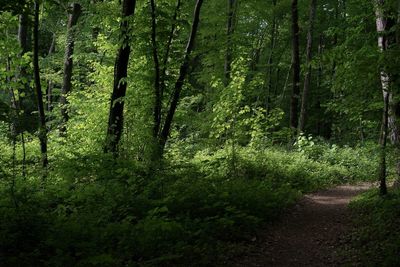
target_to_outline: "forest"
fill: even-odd
[[[400,266],[400,0],[45,0],[0,0],[0,267],[78,266],[312,266]]]

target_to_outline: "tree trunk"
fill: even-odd
[[[173,118],[180,98],[180,94],[187,74],[189,69],[190,56],[193,49],[196,36],[200,20],[200,13],[203,2],[203,0],[197,0],[194,12],[194,17],[191,30],[190,36],[187,44],[183,61],[180,69],[178,78],[175,84],[174,91],[169,109],[161,132],[159,136],[160,158],[161,158],[163,153],[166,142],[167,142],[171,127]]]
[[[306,67],[306,71],[303,90],[300,114],[299,127],[299,133],[304,132],[307,114],[307,110],[308,98],[310,89],[311,81],[311,77],[312,67],[311,69],[312,53],[313,38],[314,26],[315,16],[316,14],[317,0],[311,0],[310,7],[309,22],[309,26],[307,38]]]
[[[160,77],[161,74],[160,69],[160,64],[159,60],[157,44],[156,35],[157,35],[156,28],[156,7],[155,0],[150,0],[151,8],[152,26],[151,37],[154,66],[155,73],[154,84],[155,101],[154,106],[154,117],[153,138],[157,138],[160,128],[161,120],[162,98],[161,94]]]
[[[380,171],[379,175],[380,185],[380,191],[383,196],[387,193],[386,178],[386,147],[388,134],[389,118],[388,120],[389,115],[390,87],[390,75],[383,69],[381,69],[380,76],[382,94],[383,92],[384,106],[380,142],[381,149],[380,164]],[[378,45],[382,53],[386,51],[389,47],[391,43],[391,36],[387,32],[393,26],[391,20],[387,18],[385,14],[384,9],[385,0],[376,0],[376,26],[378,35]]]
[[[78,20],[81,13],[81,6],[77,3],[73,3],[70,7],[68,18],[67,31],[67,37],[65,54],[64,63],[64,73],[60,99],[61,109],[62,122],[60,128],[60,134],[65,136],[66,130],[66,124],[69,118],[67,107],[68,103],[67,98],[68,93],[70,93],[72,86],[71,79],[72,81],[73,61],[74,44],[75,40],[74,27],[77,23]]]
[[[236,6],[236,0],[227,0],[228,2],[228,11],[227,28],[226,30],[227,34],[227,38],[226,51],[224,67],[224,84],[225,86],[229,85],[231,78],[231,68],[233,57],[233,43],[232,36],[233,38],[235,20]]]
[[[17,89],[18,100],[17,101],[23,115],[21,117],[21,122],[30,119],[34,118],[36,120],[37,117],[32,115],[35,110],[34,106],[30,105],[30,103],[35,103],[36,100],[33,91],[30,86],[31,78],[26,65],[23,65],[19,67],[17,80],[18,79],[22,86],[22,88]],[[31,30],[30,26],[31,24],[31,20],[28,12],[25,9],[22,14],[19,15],[18,38],[19,45],[21,49],[20,57],[24,56],[26,53],[31,52],[31,48],[32,48],[30,43],[31,39]],[[24,125],[24,123],[19,123],[17,131],[22,131],[31,127]],[[25,94],[25,97],[21,97],[21,93]]]
[[[159,124],[157,127],[158,128],[157,133],[157,138],[160,133],[163,117],[162,105],[162,101],[164,98],[164,93],[166,89],[167,72],[168,62],[172,45],[173,40],[177,25],[177,20],[178,16],[181,6],[181,0],[177,0],[175,10],[173,15],[172,20],[171,28],[169,34],[168,39],[163,57],[162,66],[160,73],[160,90],[161,108],[159,118]],[[156,128],[156,127],[154,127],[154,133]]]
[[[177,0],[177,2],[176,6],[172,20],[171,28],[168,39],[164,56],[163,61],[163,65],[161,73],[161,98],[163,98],[163,95],[166,88],[166,84],[165,84],[168,61],[171,49],[173,39],[177,24],[177,20],[178,16],[181,6],[181,0]]]
[[[42,165],[45,169],[48,165],[47,152],[47,134],[46,121],[44,109],[43,98],[40,78],[39,59],[39,0],[35,0],[34,5],[34,22],[33,39],[34,43],[33,52],[33,60],[34,74],[35,88],[39,117],[39,136],[40,146],[42,158]]]
[[[276,41],[277,24],[277,20],[275,15],[275,11],[274,11],[272,27],[271,28],[271,34],[270,39],[271,37],[270,46],[270,53],[268,59],[268,87],[266,102],[266,112],[267,116],[270,113],[271,109],[271,97],[273,81],[272,76],[273,70],[274,56],[274,52]],[[277,1],[277,0],[273,0],[273,6],[275,9]]]
[[[386,149],[388,133],[388,120],[389,98],[389,93],[387,89],[383,89],[384,101],[384,106],[382,122],[381,130],[380,145],[381,150],[380,159],[379,173],[380,189],[380,194],[382,195],[386,195],[387,193],[386,176],[387,176],[386,165]],[[388,76],[386,76],[382,77],[383,76],[381,73],[382,86],[382,88],[385,88],[387,84],[388,80]]]
[[[50,113],[53,109],[53,91],[54,85],[52,80],[50,78],[47,82],[46,97],[47,101],[47,105],[46,105],[48,113],[49,111]],[[52,55],[55,51],[56,40],[56,36],[54,32],[53,34],[53,37],[51,45],[49,49],[48,56]]]
[[[391,143],[395,146],[396,154],[400,155],[400,101],[394,101],[393,93],[389,100],[389,121],[390,137]],[[397,13],[395,33],[396,37],[396,42],[397,46],[400,46],[400,1],[397,1],[397,8],[396,13]],[[398,156],[396,160],[396,172],[397,176],[394,185],[396,188],[400,188],[400,160],[399,156]]]
[[[126,82],[128,67],[130,53],[131,47],[130,49],[129,27],[130,29],[129,17],[134,15],[136,4],[136,0],[123,0],[122,7],[122,21],[120,27],[121,37],[122,43],[119,48],[115,62],[114,69],[114,80],[113,91],[111,97],[106,143],[104,149],[105,153],[111,152],[116,155],[118,148],[119,141],[120,141],[123,129],[123,124],[124,98],[126,94],[127,86],[127,82]]]
[[[29,15],[25,12],[23,12],[19,17],[18,39],[18,40],[22,50],[22,54],[23,54],[29,51],[28,33],[29,23]]]
[[[291,129],[295,132],[298,126],[298,115],[300,87],[300,67],[299,44],[299,36],[298,13],[298,0],[292,0],[291,10],[292,14],[292,67],[293,71],[292,90],[291,100],[290,107],[290,125]]]
[[[396,101],[395,102],[394,97],[392,92],[389,96],[389,111],[388,109],[389,116],[388,120],[389,134],[389,138],[392,144],[394,145],[397,157],[396,162],[396,166],[395,168],[397,177],[396,178],[394,185],[396,188],[400,188],[400,159],[398,155],[400,155],[400,124],[399,126],[400,118],[400,101]]]
[[[316,103],[317,101],[316,109],[317,107],[317,112],[318,116],[316,122],[316,132],[318,136],[322,136],[322,131],[323,117],[321,116],[323,113],[321,105],[321,98],[320,93],[322,90],[322,82],[323,70],[321,61],[323,50],[323,42],[324,38],[322,32],[319,37],[318,51],[318,55],[320,59],[319,62],[317,80],[317,86],[316,84],[317,90],[317,95],[316,93],[317,98]]]

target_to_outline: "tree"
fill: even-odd
[[[114,68],[114,80],[113,91],[111,97],[106,142],[104,149],[105,153],[111,152],[115,154],[118,150],[118,145],[120,141],[123,129],[124,107],[124,98],[126,94],[127,86],[127,82],[126,82],[129,59],[131,49],[129,44],[130,38],[129,36],[130,32],[130,19],[134,15],[136,4],[136,0],[123,0],[122,5],[122,21],[120,25],[120,41],[121,43],[116,58]]]
[[[309,23],[309,27],[307,37],[306,60],[306,71],[302,96],[300,115],[299,124],[299,132],[304,132],[307,114],[307,109],[308,99],[311,83],[311,75],[312,69],[311,65],[312,57],[313,35],[314,31],[314,23],[316,10],[317,2],[316,0],[311,0],[310,7]]]
[[[390,87],[391,79],[390,75],[386,69],[382,66],[380,73],[381,88],[383,96],[383,102],[384,106],[381,130],[380,144],[381,148],[380,170],[379,174],[380,182],[380,193],[383,195],[387,194],[386,175],[386,147],[388,135],[389,127],[389,110],[391,89]],[[389,30],[394,26],[394,22],[392,18],[387,17],[384,6],[385,4],[385,0],[377,0],[376,5],[376,24],[378,35],[378,43],[379,49],[383,52],[387,51],[390,47],[393,41],[393,37]]]
[[[231,79],[231,71],[232,67],[231,66],[233,58],[233,40],[232,40],[235,28],[235,22],[237,1],[235,0],[227,0],[228,4],[228,14],[227,18],[226,35],[227,41],[226,46],[226,50],[224,66],[224,84],[226,87],[229,83]]]
[[[154,125],[153,134],[154,138],[157,138],[161,122],[162,99],[161,88],[161,76],[160,63],[158,53],[157,43],[156,36],[157,35],[156,28],[156,7],[155,0],[150,0],[151,10],[152,23],[151,28],[152,28],[151,33],[151,38],[153,55],[155,75],[154,80],[154,91],[155,95],[154,114]]]
[[[298,13],[298,0],[292,0],[291,8],[292,24],[292,68],[293,72],[292,85],[292,92],[290,106],[290,126],[294,132],[296,131],[298,126],[298,110],[300,94],[300,63],[299,40],[299,36]]]
[[[73,62],[73,58],[75,38],[75,30],[74,28],[78,20],[81,13],[81,8],[80,4],[76,3],[72,3],[69,8],[68,12],[69,12],[68,18],[67,29],[67,36],[65,52],[63,78],[63,82],[61,90],[61,94],[60,98],[61,108],[62,123],[60,129],[60,134],[63,135],[66,133],[66,124],[69,118],[67,107],[68,102],[66,97],[71,90],[72,86],[71,79],[72,81]]]
[[[193,49],[200,20],[200,13],[203,2],[203,0],[197,0],[195,7],[192,25],[190,34],[185,51],[184,58],[179,71],[179,75],[176,81],[174,89],[170,106],[161,132],[158,139],[159,145],[159,155],[161,158],[170,132],[173,119],[178,103],[180,99],[180,95],[183,87],[184,81],[189,70],[190,56]]]
[[[47,136],[46,119],[44,109],[43,98],[40,78],[39,57],[39,6],[40,8],[39,0],[35,0],[34,5],[34,18],[33,41],[34,45],[33,46],[33,62],[34,72],[35,90],[36,94],[38,111],[39,115],[39,136],[40,146],[42,161],[42,165],[45,169],[48,165],[47,150]]]
[[[269,114],[271,110],[271,98],[273,83],[273,79],[272,77],[273,73],[274,55],[274,51],[276,44],[277,40],[277,34],[278,28],[277,19],[275,14],[275,10],[274,10],[270,35],[270,53],[268,57],[268,80],[267,89],[268,87],[266,102],[266,110],[267,114]],[[274,9],[275,9],[277,4],[277,0],[272,0]]]

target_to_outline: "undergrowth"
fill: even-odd
[[[367,179],[376,166],[368,159],[372,157],[360,149],[354,154],[347,148],[327,147],[318,153],[319,157],[309,151],[288,151],[272,148],[260,151],[249,148],[239,148],[233,153],[228,149],[213,151],[203,150],[190,157],[171,153],[160,169],[155,174],[138,161],[115,161],[104,156],[71,157],[56,161],[46,178],[28,173],[27,177],[14,176],[10,168],[2,173],[0,186],[0,266],[200,266],[211,266],[216,264],[229,243],[251,240],[260,226],[275,219],[303,193],[335,184]]]
[[[377,190],[371,190],[353,201],[350,206],[354,214],[354,218],[355,228],[352,234],[351,244],[351,248],[353,252],[359,259],[361,266],[376,266],[389,267],[400,266],[400,191],[391,191],[389,195],[382,198]]]

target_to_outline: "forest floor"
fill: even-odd
[[[354,197],[370,188],[372,184],[359,184],[357,185],[344,185],[310,194],[304,197],[286,214],[276,223],[258,235],[257,239],[250,247],[246,248],[244,252],[235,262],[232,266],[304,266],[313,267],[319,266],[323,267],[328,266],[358,266],[356,258],[348,253],[342,253],[347,244],[350,240],[347,234],[351,229],[351,218],[348,205]]]

